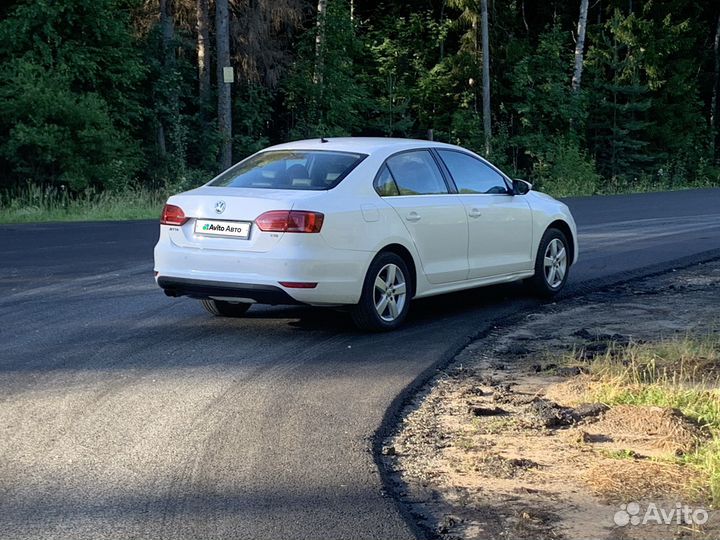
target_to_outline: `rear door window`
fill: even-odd
[[[419,150],[400,153],[387,159],[386,165],[395,181],[400,195],[417,195],[448,194],[448,189],[436,162],[428,150]]]

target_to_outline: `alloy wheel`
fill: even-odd
[[[544,256],[544,273],[547,284],[554,289],[559,287],[562,283],[567,270],[567,253],[563,243],[559,238],[555,238],[547,245]]]
[[[387,322],[392,322],[402,313],[407,297],[407,286],[405,277],[402,271],[397,265],[391,263],[382,267],[376,277],[374,285],[374,302],[375,308],[380,318]]]

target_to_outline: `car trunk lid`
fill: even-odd
[[[181,247],[220,250],[254,252],[267,252],[278,243],[284,232],[262,232],[253,221],[263,213],[274,210],[290,210],[306,201],[322,196],[324,192],[312,191],[265,189],[251,188],[225,188],[205,186],[170,198],[167,203],[179,206],[189,220],[180,227],[171,226],[169,232],[171,241]],[[196,231],[197,220],[226,224],[235,224],[250,223],[248,238],[215,236]]]

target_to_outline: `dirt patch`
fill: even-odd
[[[677,455],[685,454],[695,450],[700,442],[708,437],[698,424],[685,417],[678,410],[651,406],[618,405],[610,409],[602,416],[601,420],[587,428],[587,433],[592,437],[608,436],[629,448],[646,450],[646,454],[653,454],[656,450],[663,454],[671,453]]]
[[[624,461],[612,460],[602,460],[590,467],[583,477],[592,491],[604,501],[619,501],[651,499],[672,499],[703,502],[706,493],[688,490],[687,486],[693,484],[700,484],[702,478],[691,469],[676,464],[659,462],[628,460]]]
[[[716,262],[621,286],[560,305],[547,305],[518,324],[471,344],[406,407],[398,434],[385,441],[386,465],[393,471],[401,498],[429,533],[449,538],[629,538],[720,537],[720,516],[712,512],[701,473],[671,458],[693,452],[709,435],[701,425],[671,408],[624,405],[611,407],[586,400],[592,380],[585,367],[619,345],[712,331],[719,325],[720,263]],[[680,524],[618,525],[618,516],[632,502],[644,510],[654,505],[664,510],[695,505],[709,510],[709,519],[701,527]],[[576,351],[580,364],[570,366],[557,363],[557,351]]]

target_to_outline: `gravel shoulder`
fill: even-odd
[[[583,386],[587,384],[584,368],[557,361],[569,355],[591,363],[614,347],[716,334],[720,323],[720,260],[620,285],[557,304],[547,304],[509,327],[499,328],[468,346],[406,405],[397,431],[383,442],[383,462],[401,502],[428,537],[455,538],[637,538],[720,537],[720,517],[712,509],[712,498],[694,468],[679,466],[666,457],[690,453],[698,441],[710,438],[704,427],[667,407],[608,406],[600,401],[583,403]],[[679,504],[709,509],[709,520],[701,526],[680,524],[618,525],[616,514],[632,501],[672,508]]]

